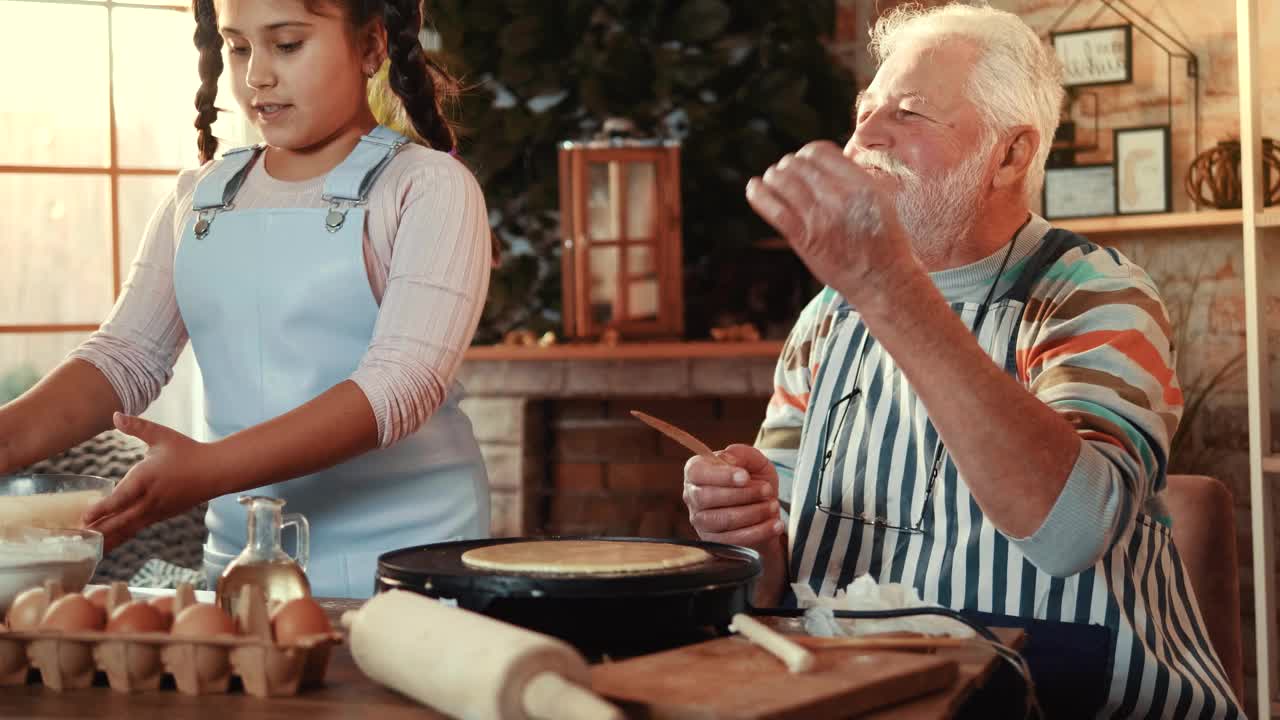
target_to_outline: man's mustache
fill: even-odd
[[[885,151],[877,150],[866,150],[858,153],[854,160],[855,164],[867,169],[873,169],[885,172],[900,180],[913,181],[917,179],[916,173],[898,159]]]

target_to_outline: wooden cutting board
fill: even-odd
[[[955,660],[929,654],[841,649],[818,650],[815,669],[792,675],[776,657],[736,635],[619,662],[604,662],[591,668],[593,690],[620,704],[630,717],[667,720],[790,719],[847,718],[949,687],[956,681],[958,668]]]

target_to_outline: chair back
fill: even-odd
[[[1239,575],[1235,514],[1232,494],[1223,483],[1215,478],[1199,475],[1169,475],[1166,499],[1173,521],[1172,530],[1173,541],[1186,570],[1212,645],[1221,662],[1238,701],[1244,703],[1244,682]]]

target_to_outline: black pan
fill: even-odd
[[[748,611],[751,592],[762,567],[758,553],[742,547],[707,542],[621,537],[565,537],[557,538],[507,538],[449,542],[406,548],[386,553],[379,558],[375,592],[401,588],[435,598],[455,600],[460,607],[567,640],[590,658],[630,656],[673,647],[724,634],[734,614]],[[711,561],[688,567],[647,572],[580,577],[492,571],[467,567],[461,561],[462,554],[474,548],[528,541],[603,540],[623,542],[662,542],[701,548],[713,556]]]

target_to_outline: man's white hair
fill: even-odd
[[[1013,14],[983,5],[949,4],[926,9],[914,4],[901,5],[882,16],[871,31],[869,49],[880,65],[905,43],[917,41],[934,42],[946,38],[962,38],[974,42],[982,52],[970,78],[969,95],[983,117],[988,136],[987,151],[995,134],[1019,125],[1032,125],[1039,131],[1040,142],[1023,187],[1028,202],[1033,203],[1043,184],[1044,167],[1059,120],[1059,114],[1064,95],[1061,64],[1056,55],[1023,20]]]

